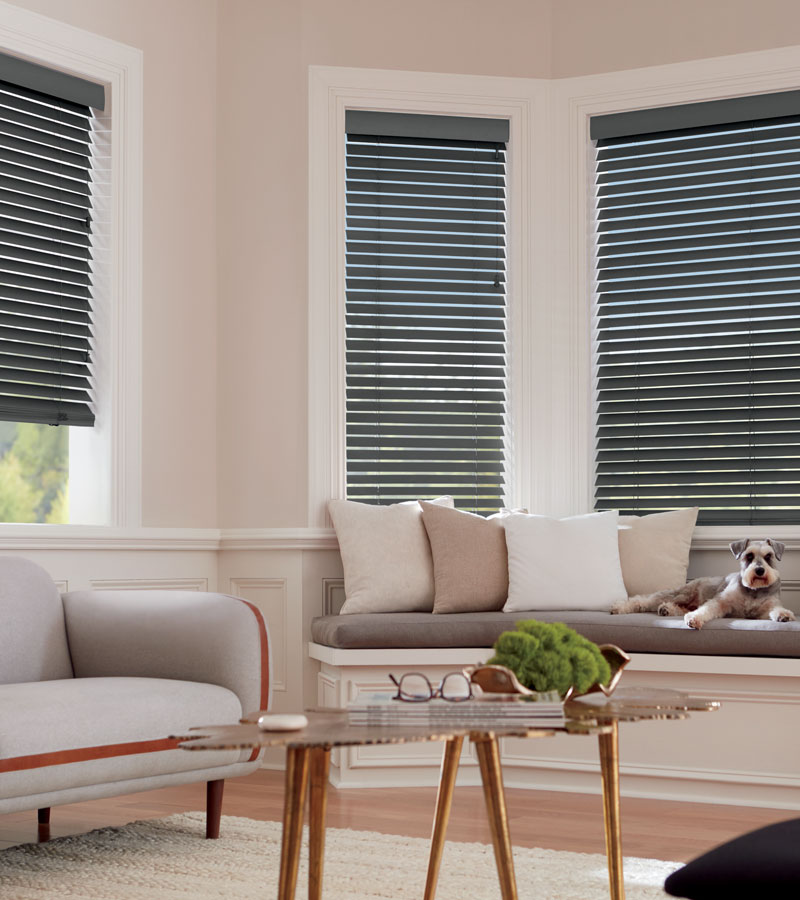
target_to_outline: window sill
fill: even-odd
[[[696,526],[692,542],[692,549],[727,549],[730,542],[744,538],[755,538],[764,539],[768,537],[785,543],[788,549],[800,549],[800,525],[753,526],[719,525]]]

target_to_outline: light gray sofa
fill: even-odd
[[[254,606],[238,598],[215,593],[159,591],[77,591],[61,595],[48,574],[39,566],[18,556],[0,558],[0,813],[38,808],[40,825],[47,827],[50,806],[197,781],[208,782],[207,837],[217,837],[224,779],[246,774],[260,765],[256,752],[186,752],[171,737],[194,726],[237,722],[244,713],[270,707],[269,638],[262,615]]]

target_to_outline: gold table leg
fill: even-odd
[[[433,900],[435,893],[452,801],[453,792],[463,743],[463,736],[456,736],[445,741],[431,841],[431,845],[424,900]]]
[[[283,825],[278,900],[293,900],[296,887],[302,834],[303,812],[308,781],[309,759],[309,750],[305,748],[296,748],[288,747],[286,753],[286,763]]]
[[[504,792],[503,788],[499,749],[496,737],[491,734],[473,735],[479,762],[487,811],[501,890],[502,900],[517,900],[517,892]]]
[[[309,869],[308,892],[309,900],[321,900],[322,892],[322,880],[325,834],[325,822],[327,803],[327,791],[330,762],[330,748],[320,747],[311,749],[309,801]]]
[[[614,720],[611,724],[611,733],[598,735],[603,793],[603,802],[605,837],[610,893],[611,900],[625,900],[624,888],[621,837],[619,778],[618,722]]]

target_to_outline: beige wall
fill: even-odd
[[[697,59],[800,44],[800,4],[795,0],[553,0],[552,77],[559,77],[597,73]]]
[[[800,4],[792,0],[426,0],[115,0],[16,0],[18,5],[142,48],[145,64],[143,524],[157,526],[288,527],[306,525],[307,515],[307,336],[307,71],[310,64],[534,77],[563,77],[800,43]]]
[[[307,73],[309,64],[520,76],[546,76],[549,70],[549,4],[544,0],[504,0],[487,4],[478,0],[270,0],[219,0],[218,158],[220,379],[219,384],[219,506],[221,527],[287,527],[307,524],[307,377]]]
[[[16,0],[16,5],[136,47],[144,51],[143,396],[143,524],[150,526],[214,527],[216,523],[216,273],[215,184],[216,0]]]

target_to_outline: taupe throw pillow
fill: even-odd
[[[620,516],[618,534],[620,559],[623,578],[628,595],[650,594],[662,590],[679,588],[686,582],[692,536],[698,513],[698,507],[693,507],[642,516]]]
[[[433,561],[434,583],[433,613],[493,611],[502,609],[508,594],[508,565],[505,535],[501,515],[487,518],[460,510],[448,508],[420,501],[423,522],[430,542]]]

